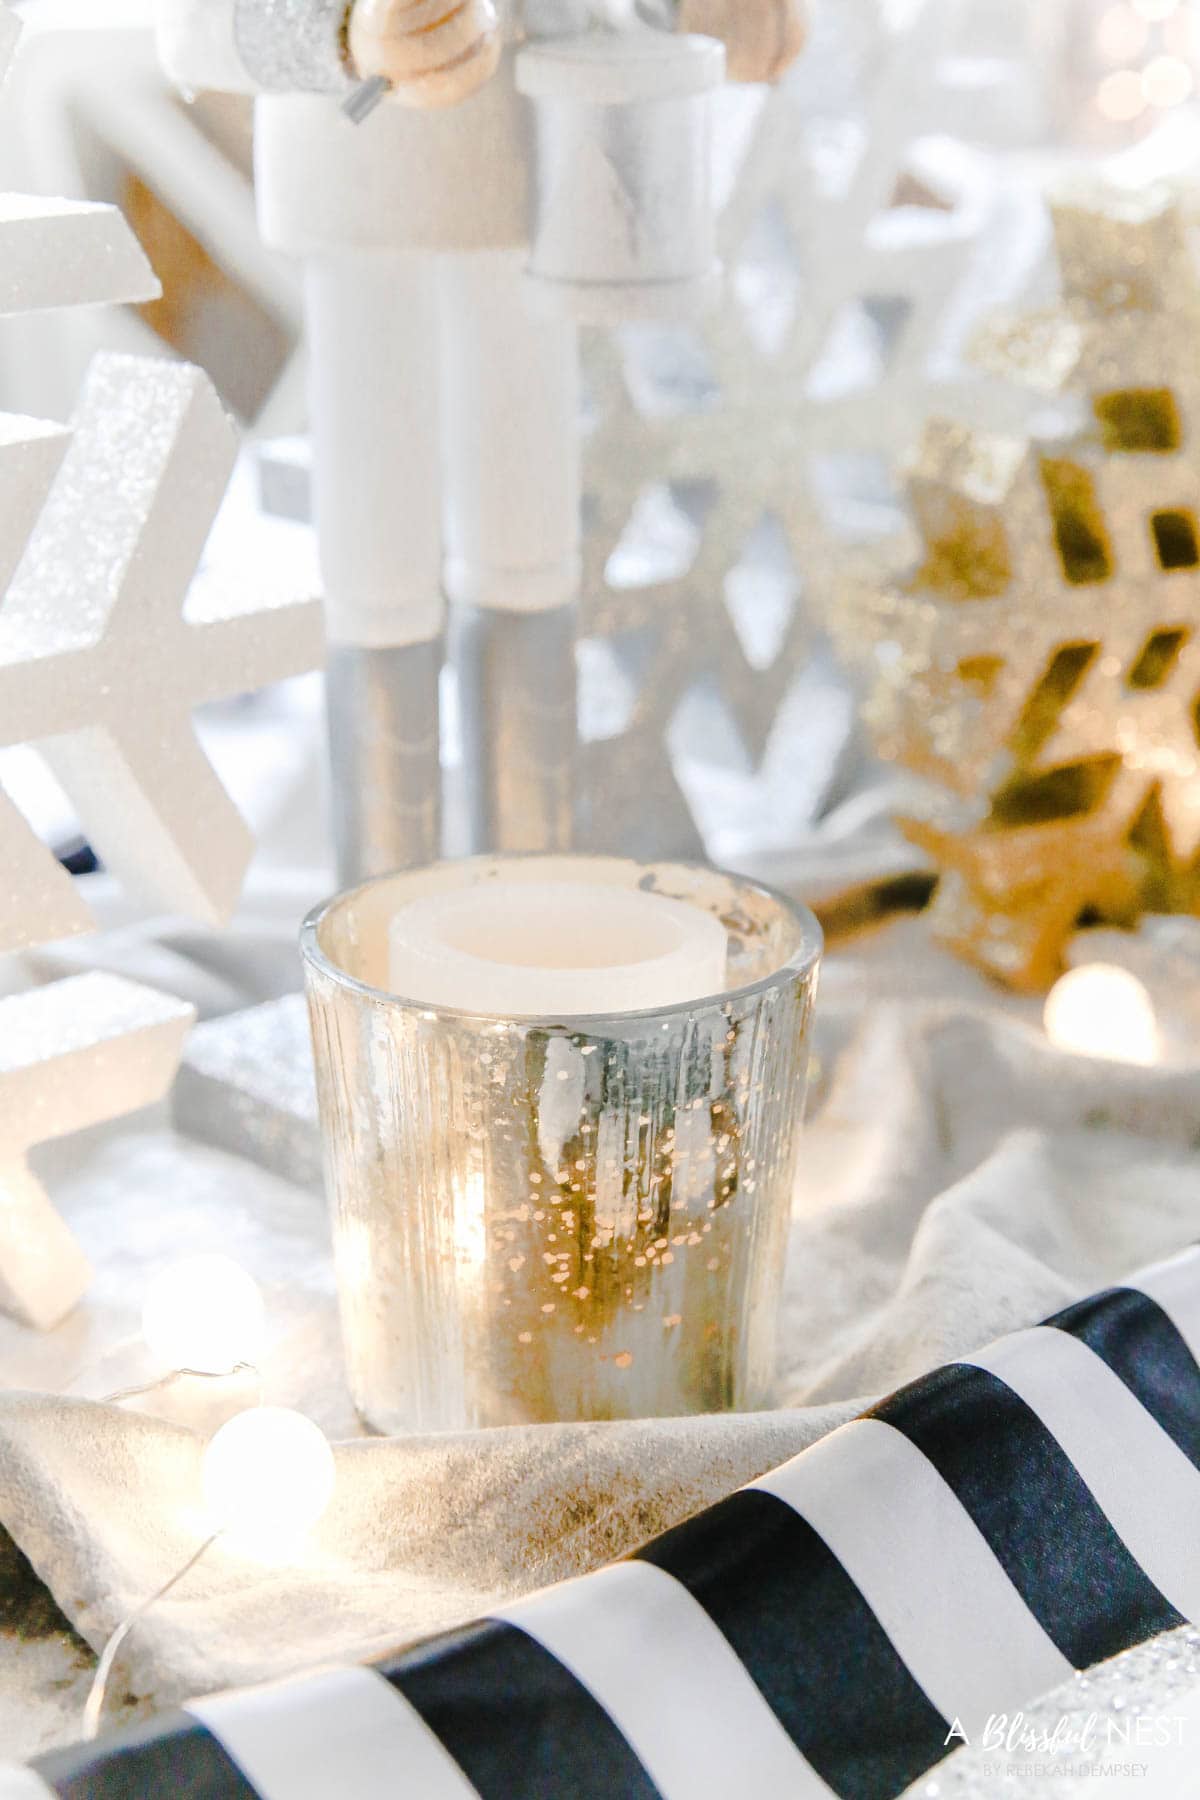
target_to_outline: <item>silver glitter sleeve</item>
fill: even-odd
[[[344,93],[354,83],[346,46],[346,21],[350,0],[234,0],[234,35],[238,54],[246,70],[258,86],[269,92],[313,92]]]

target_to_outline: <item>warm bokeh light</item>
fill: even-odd
[[[1115,64],[1127,64],[1139,58],[1145,50],[1149,36],[1149,24],[1129,5],[1120,0],[1105,11],[1098,24],[1096,42],[1100,54],[1105,60]]]
[[[1135,119],[1145,110],[1146,100],[1140,75],[1133,70],[1123,69],[1108,76],[1101,83],[1097,92],[1097,105],[1106,118],[1119,122],[1126,122]]]
[[[326,1510],[333,1495],[337,1472],[331,1447],[321,1430],[301,1413],[278,1407],[257,1407],[236,1415],[217,1431],[204,1452],[202,1475],[204,1500],[214,1524],[246,1547],[265,1554],[286,1550],[315,1525]]]
[[[1067,972],[1054,986],[1045,1003],[1044,1024],[1049,1040],[1061,1050],[1102,1059],[1149,1066],[1161,1059],[1161,1042],[1153,1004],[1145,987],[1131,972],[1114,965],[1094,963]]]
[[[233,1259],[219,1252],[184,1257],[158,1273],[148,1285],[142,1312],[142,1332],[148,1348],[163,1371],[192,1370],[215,1375],[230,1372],[240,1364],[255,1364],[261,1354],[265,1333],[265,1311],[262,1296],[252,1277]]]
[[[1181,104],[1191,94],[1194,84],[1192,72],[1182,59],[1169,55],[1162,55],[1152,59],[1142,72],[1141,83],[1143,92],[1148,103],[1156,108],[1165,109]]]
[[[1133,9],[1145,20],[1152,23],[1164,21],[1169,18],[1179,10],[1180,0],[1132,0]]]
[[[1166,49],[1174,55],[1193,63],[1200,52],[1200,20],[1193,5],[1185,10],[1180,10],[1165,22],[1162,28],[1162,36]]]

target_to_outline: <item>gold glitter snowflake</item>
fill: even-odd
[[[904,822],[944,870],[931,915],[938,936],[1014,986],[1041,987],[1058,973],[1064,943],[1082,917],[1129,921],[1142,910],[1195,910],[1200,897],[1200,497],[1200,277],[1182,205],[1158,187],[1138,194],[1078,191],[1052,208],[1063,297],[1051,310],[990,326],[979,351],[988,363],[1049,394],[1076,393],[1088,411],[1088,426],[1070,439],[1037,442],[984,436],[945,422],[928,427],[909,472],[909,498],[924,552],[906,580],[847,599],[840,630],[852,649],[868,650],[874,676],[868,714],[881,750],[937,784],[925,816]]]

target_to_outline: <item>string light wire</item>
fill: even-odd
[[[135,1624],[177,1587],[196,1566],[223,1534],[224,1527],[208,1537],[176,1572],[164,1584],[123,1619],[110,1636],[101,1654],[88,1695],[83,1714],[83,1729],[85,1738],[92,1741],[98,1734],[109,1682],[118,1654]]]
[[[251,1374],[258,1384],[258,1399],[256,1404],[261,1404],[263,1376],[260,1369],[250,1362],[240,1361],[227,1370],[216,1371],[185,1367],[176,1368],[163,1375],[146,1382],[121,1389],[102,1397],[99,1403],[114,1405],[161,1390],[184,1378],[212,1381],[225,1381],[244,1374]]]
[[[83,1734],[89,1741],[98,1733],[114,1668],[133,1627],[179,1586],[218,1541],[228,1534],[253,1554],[277,1554],[281,1544],[299,1540],[326,1511],[336,1486],[336,1465],[328,1440],[318,1426],[291,1408],[264,1405],[262,1371],[251,1358],[262,1345],[265,1323],[262,1295],[251,1277],[233,1260],[217,1252],[185,1258],[162,1271],[148,1289],[142,1317],[142,1337],[149,1351],[168,1366],[165,1373],[107,1394],[99,1404],[114,1405],[163,1390],[183,1379],[227,1381],[242,1375],[253,1376],[257,1390],[253,1404],[241,1407],[209,1438],[200,1464],[205,1507],[214,1528],[173,1575],[121,1619],[102,1649],[83,1711]]]
[[[119,1653],[134,1626],[183,1581],[225,1532],[223,1527],[207,1537],[179,1570],[121,1621],[108,1639],[100,1656],[89,1691],[83,1714],[84,1737],[90,1741],[98,1735],[110,1679]],[[153,1380],[116,1391],[103,1397],[100,1403],[113,1405],[160,1390],[183,1378],[207,1380],[226,1380],[247,1372],[255,1377],[259,1390],[257,1404],[262,1405],[262,1373],[254,1364],[239,1362],[229,1370],[217,1372],[187,1368],[175,1369]]]

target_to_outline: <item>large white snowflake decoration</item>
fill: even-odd
[[[106,355],[97,358],[86,381],[70,445],[0,611],[0,744],[35,743],[75,805],[91,842],[123,884],[145,903],[214,923],[228,917],[239,891],[253,840],[194,737],[192,707],[316,667],[322,656],[320,603],[261,594],[229,595],[188,587],[226,487],[236,452],[235,433],[207,377],[192,367],[151,359]],[[0,949],[89,929],[89,914],[76,886],[9,803],[0,795],[0,858],[8,874],[0,904]]]
[[[50,1329],[75,1305],[91,1275],[85,1255],[27,1161],[29,1149],[161,1100],[170,1085],[194,1013],[191,1006],[110,973],[89,973],[0,1000],[0,1309],[35,1327]]]
[[[722,828],[681,791],[679,775],[698,756],[740,771],[716,782],[740,809],[757,783],[760,811],[785,814],[802,758],[814,814],[834,781],[849,722],[825,715],[811,738],[788,701],[812,648],[837,543],[895,526],[888,473],[930,404],[1012,426],[1030,405],[959,358],[978,310],[1021,281],[1040,248],[1033,204],[1010,217],[990,161],[969,147],[1031,132],[1028,69],[966,56],[972,12],[961,0],[848,0],[817,14],[824,31],[785,86],[770,95],[733,89],[722,98],[732,189],[723,217],[724,296],[713,313],[685,330],[644,326],[588,338],[587,367],[596,422],[588,446],[589,517],[583,650],[584,836],[589,843],[695,848],[699,823],[711,849],[722,848]]]
[[[121,214],[110,206],[0,192],[0,315],[155,298],[160,286]],[[10,413],[0,413],[0,596],[4,591],[65,450],[67,433],[62,426]],[[7,78],[20,32],[20,23],[9,8],[0,3],[0,84]]]
[[[175,354],[205,366],[227,406],[255,432],[295,430],[303,416],[304,368],[298,345],[302,308],[298,270],[271,253],[256,230],[252,168],[252,102],[248,96],[199,92],[185,106],[160,65],[151,5],[123,6],[129,25],[114,29],[113,0],[53,2],[36,17],[6,89],[0,132],[0,166],[12,186],[109,198],[123,207],[150,255],[171,277],[163,303],[124,308],[119,316],[93,320],[40,312],[0,331],[0,382],[19,398],[26,390],[49,396],[38,404],[66,416],[91,353],[104,346],[144,354],[161,353],[165,342]],[[85,208],[69,206],[76,255],[86,247],[78,225]],[[0,288],[10,270],[0,267]]]
[[[121,301],[151,300],[161,289],[141,249],[119,211],[107,205],[9,193],[0,194],[0,314]],[[20,22],[7,6],[0,5],[0,82],[7,77],[20,32]]]
[[[192,707],[312,667],[321,660],[320,605],[253,596],[231,602],[208,585],[189,586],[232,469],[235,435],[206,376],[184,364],[108,355],[92,365],[72,430],[0,414],[0,747],[34,743],[70,794],[94,843],[128,888],[153,904],[207,919],[225,917],[236,897],[251,847],[249,833],[193,737]],[[32,1325],[51,1327],[77,1302],[88,1279],[87,1262],[29,1166],[28,1151],[48,1139],[114,1118],[161,1097],[169,1086],[193,1008],[112,976],[83,975],[7,999],[0,1011],[0,1307]],[[0,196],[0,312],[145,299],[159,290],[120,214],[107,206]],[[0,792],[0,952],[89,929],[90,917],[71,879]],[[14,15],[0,3],[0,72],[6,70],[18,35]]]

